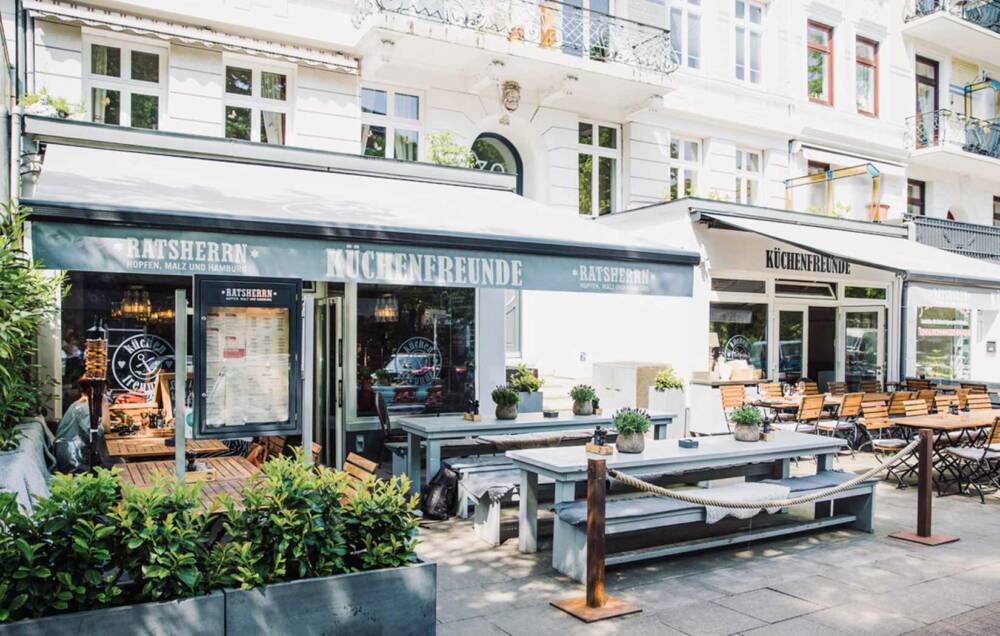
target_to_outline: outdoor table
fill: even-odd
[[[728,435],[698,438],[699,447],[691,449],[681,448],[676,440],[647,441],[644,452],[639,454],[614,453],[606,458],[608,468],[639,476],[657,474],[679,475],[699,471],[699,480],[706,480],[702,473],[753,464],[774,464],[774,478],[788,478],[790,471],[790,460],[801,456],[816,455],[818,471],[831,470],[834,456],[845,446],[844,440],[833,437],[778,430],[771,441],[757,442],[741,442]],[[539,477],[547,477],[555,483],[555,503],[575,500],[576,484],[587,480],[587,462],[590,457],[583,447],[555,447],[549,448],[509,451],[505,454],[520,471],[520,500],[518,538],[520,552],[537,552],[537,494]],[[554,532],[568,532],[557,518]]]
[[[260,469],[242,456],[228,456],[202,459],[208,467],[216,471],[216,478],[202,481],[202,497],[207,501],[211,501],[221,494],[228,494],[238,503],[241,499],[241,488],[245,482],[260,473]],[[154,476],[158,473],[174,474],[176,464],[173,460],[160,460],[128,463],[121,466],[120,480],[142,488],[151,486]]]
[[[108,453],[113,457],[121,457],[129,461],[139,459],[168,458],[175,456],[175,446],[167,446],[167,440],[174,438],[152,437],[116,437],[106,439]],[[228,447],[219,440],[211,439],[192,439],[185,442],[185,451],[193,453],[197,456],[228,452]]]
[[[996,418],[1000,416],[1000,409],[985,410],[962,412],[958,414],[940,413],[918,416],[902,417],[890,419],[894,424],[910,429],[926,429],[934,432],[935,438],[933,453],[933,462],[936,469],[944,459],[942,454],[943,450],[949,447],[960,446],[964,442],[972,446],[983,433],[983,429],[992,426]],[[953,433],[959,433],[955,440],[949,436]]]
[[[407,433],[408,443],[407,451],[408,473],[415,489],[421,482],[421,442],[425,441],[427,446],[426,473],[428,481],[439,471],[441,460],[442,442],[486,435],[518,434],[592,429],[598,425],[611,429],[612,414],[578,416],[568,412],[560,412],[557,418],[545,418],[542,413],[531,413],[519,414],[516,420],[499,420],[492,414],[483,414],[479,422],[466,420],[462,414],[442,416],[407,417],[398,419],[400,428]],[[650,416],[653,423],[654,438],[660,440],[667,438],[667,426],[675,420],[676,414],[652,412]]]
[[[777,412],[797,412],[801,405],[803,395],[793,395],[779,398],[759,398],[750,403],[754,406],[769,409],[775,412],[775,416],[773,419],[777,420]],[[824,394],[824,408],[830,408],[838,411],[843,401],[843,395]]]

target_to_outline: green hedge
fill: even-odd
[[[121,484],[115,471],[97,470],[93,474],[53,477],[50,498],[40,501],[30,518],[18,509],[13,493],[0,492],[0,622],[110,606],[197,596],[222,587],[252,588],[270,583],[389,567],[400,567],[416,561],[417,497],[408,495],[410,485],[406,477],[349,484],[347,474],[324,467],[306,466],[299,457],[276,458],[263,465],[261,476],[244,485],[242,507],[223,496],[212,510],[201,507],[200,484],[185,484],[166,476],[147,489]]]

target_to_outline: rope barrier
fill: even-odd
[[[761,509],[787,507],[819,500],[849,490],[900,462],[907,456],[913,453],[921,443],[921,438],[918,437],[884,463],[837,486],[798,497],[754,502],[743,502],[720,500],[698,496],[690,491],[678,491],[660,487],[614,469],[608,468],[607,473],[610,477],[630,487],[661,496],[668,497],[692,504],[737,509]]]

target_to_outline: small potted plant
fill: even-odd
[[[729,421],[733,427],[734,438],[738,441],[751,442],[759,441],[763,419],[759,410],[752,406],[747,405],[735,408],[729,415]]]
[[[616,445],[619,452],[626,453],[643,453],[645,446],[645,433],[651,428],[651,419],[644,410],[627,408],[617,410],[612,419],[612,423],[618,434]]]
[[[515,420],[518,414],[518,404],[520,400],[518,393],[507,385],[499,385],[492,391],[491,396],[496,406],[495,415],[498,420]]]
[[[573,387],[570,392],[570,396],[573,401],[572,411],[574,415],[583,416],[588,416],[593,414],[593,400],[597,398],[596,393],[592,386],[580,384]]]
[[[508,370],[508,386],[518,392],[520,400],[519,405],[519,411],[525,413],[543,412],[543,395],[540,390],[545,381],[538,377],[534,371],[528,368],[526,364],[521,363],[512,369]]]
[[[655,376],[653,385],[648,390],[648,402],[650,411],[668,413],[683,416],[685,406],[684,382],[671,366],[667,366]]]

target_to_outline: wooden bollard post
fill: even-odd
[[[930,546],[945,544],[959,541],[958,537],[932,534],[933,475],[933,452],[934,438],[933,431],[925,429],[920,431],[921,444],[919,445],[918,464],[917,532],[902,532],[891,534],[890,537]]]
[[[605,595],[605,566],[606,546],[605,523],[606,483],[606,459],[588,458],[587,504],[587,530],[586,593],[584,597],[574,597],[552,602],[552,605],[588,623],[640,612],[642,608]]]

